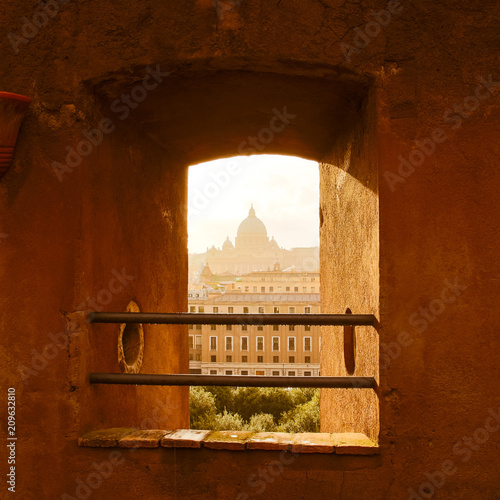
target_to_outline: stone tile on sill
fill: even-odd
[[[188,448],[201,448],[201,444],[212,431],[184,429],[178,429],[170,432],[163,437],[161,441],[161,446],[165,447]]]
[[[261,432],[253,435],[246,443],[247,449],[274,450],[288,450],[293,441],[294,434],[279,432]]]
[[[78,445],[82,447],[116,447],[121,439],[126,436],[137,430],[136,428],[109,428],[111,429],[98,430],[89,432],[79,438],[78,439]]]
[[[123,448],[155,448],[159,447],[161,439],[166,435],[170,433],[170,431],[162,430],[138,430],[127,435],[119,440],[118,445]]]
[[[335,449],[333,435],[328,433],[298,433],[293,436],[292,448],[292,452],[303,453],[333,453]]]
[[[213,449],[236,450],[244,450],[246,447],[246,442],[256,433],[245,431],[213,431],[203,442],[205,447]]]
[[[290,450],[296,453],[316,453],[346,455],[375,455],[379,453],[379,446],[362,433],[340,433],[336,434],[322,433],[299,433],[295,434],[281,433],[255,433],[247,431],[220,431],[181,429],[173,430],[140,430],[133,428],[113,428],[89,432],[78,439],[79,446],[90,447],[155,448],[161,446],[165,448],[198,448],[205,447],[210,449],[233,450]]]
[[[362,433],[338,433],[336,434],[332,434],[336,454],[363,455],[373,455],[378,454],[379,450],[377,444]]]

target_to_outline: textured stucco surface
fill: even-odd
[[[490,409],[500,407],[497,346],[498,244],[498,180],[500,92],[483,99],[468,118],[446,122],[443,115],[475,93],[480,77],[500,81],[498,61],[500,12],[496,1],[401,2],[402,9],[366,46],[346,61],[339,43],[353,43],[357,33],[388,3],[299,0],[219,2],[219,15],[211,0],[133,2],[102,0],[70,1],[15,54],[6,34],[21,34],[23,15],[31,19],[39,6],[7,0],[0,12],[0,90],[29,95],[34,99],[20,132],[13,167],[0,181],[0,308],[2,388],[16,387],[18,398],[18,499],[59,498],[64,492],[74,496],[78,478],[85,480],[94,469],[92,463],[108,459],[110,451],[77,448],[77,435],[96,426],[140,426],[160,404],[170,425],[184,427],[188,419],[186,390],[142,388],[89,388],[85,381],[87,370],[118,371],[116,348],[118,327],[103,325],[85,329],[24,385],[18,371],[19,365],[31,366],[34,353],[52,342],[48,334],[61,332],[78,305],[108,288],[113,270],[135,277],[104,308],[122,311],[132,299],[145,311],[185,310],[187,266],[186,224],[187,164],[236,154],[240,143],[270,122],[273,108],[298,108],[297,117],[264,151],[297,154],[323,162],[322,182],[330,191],[322,193],[322,291],[328,312],[373,312],[378,315],[381,355],[406,331],[405,345],[379,369],[380,395],[355,417],[346,403],[324,399],[323,425],[363,426],[371,432],[379,425],[380,457],[298,457],[262,486],[253,475],[280,458],[279,453],[205,450],[142,450],[122,455],[126,459],[90,498],[235,498],[242,492],[257,498],[404,499],[447,460],[453,460],[457,469],[434,494],[436,498],[493,499],[499,497],[498,454],[500,430],[469,455],[453,453],[455,443],[484,427]],[[145,327],[144,371],[187,371],[187,336],[182,327]],[[50,164],[65,160],[67,144],[74,147],[105,117],[111,118],[116,129],[59,183]],[[437,127],[444,130],[446,138],[405,181],[390,189],[384,172],[398,173],[399,156],[408,157],[416,141],[430,138]],[[111,110],[112,101],[141,83],[149,66],[171,73],[125,120]],[[422,312],[455,281],[463,287],[444,309],[423,322]],[[367,336],[365,371],[374,368],[377,336],[360,328],[356,334]],[[334,335],[325,351],[324,367],[341,369]],[[352,133],[352,170],[343,175],[345,151]],[[369,211],[340,218],[367,202]],[[345,197],[337,202],[334,187],[341,181]],[[360,266],[340,271],[339,262]],[[335,231],[345,235],[345,247]],[[334,410],[344,412],[336,421]],[[6,465],[5,447],[0,462]]]
[[[321,273],[327,284],[322,284],[322,312],[335,313],[344,313],[348,310],[354,313],[372,314],[379,318],[379,238],[378,171],[375,95],[368,95],[360,108],[359,117],[355,125],[337,136],[330,152],[325,155],[320,166],[320,201]],[[330,389],[321,391],[321,425],[324,432],[361,432],[376,440],[379,433],[378,391],[355,388],[351,390]],[[374,376],[379,383],[379,347],[377,326],[356,327],[354,331],[356,345],[355,356],[356,364],[354,376]],[[344,356],[343,327],[329,327],[322,330],[322,350],[321,373],[336,376],[348,376]]]

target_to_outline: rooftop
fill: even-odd
[[[308,302],[306,303],[320,302],[320,294],[318,293],[303,294],[297,293],[278,294],[270,293],[225,293],[220,296],[208,300],[208,302],[228,302],[226,303],[238,302]]]

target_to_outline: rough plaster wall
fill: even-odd
[[[348,62],[339,47],[340,40],[353,43],[355,27],[363,27],[372,17],[370,11],[386,8],[386,2],[295,1],[267,2],[245,0],[219,18],[211,0],[193,2],[153,1],[137,3],[87,0],[66,3],[55,18],[15,55],[6,36],[0,37],[0,82],[2,89],[32,96],[34,101],[19,138],[14,166],[0,182],[1,231],[9,236],[0,242],[1,278],[2,387],[13,385],[18,389],[18,424],[24,435],[19,456],[19,498],[56,498],[64,491],[74,494],[75,478],[88,476],[94,460],[106,459],[106,450],[79,450],[75,443],[80,407],[68,381],[68,355],[62,351],[25,389],[18,376],[17,365],[31,363],[31,348],[43,349],[48,333],[62,331],[65,321],[59,310],[71,311],[75,303],[98,292],[107,262],[97,262],[94,270],[87,265],[101,254],[90,215],[84,209],[102,184],[95,185],[87,171],[123,172],[124,164],[117,161],[126,145],[119,140],[111,155],[93,165],[95,153],[60,186],[49,164],[64,157],[64,146],[80,141],[82,128],[95,125],[98,115],[94,98],[83,82],[150,64],[195,66],[201,59],[212,68],[287,71],[290,60],[320,77],[326,67],[338,67],[375,80],[378,92],[379,179],[387,169],[397,173],[398,155],[408,155],[416,138],[427,138],[437,126],[445,128],[449,138],[393,193],[382,179],[380,187],[380,332],[382,342],[394,342],[400,331],[408,331],[414,341],[381,374],[380,412],[382,456],[378,468],[371,470],[363,459],[353,458],[354,466],[337,471],[331,457],[299,457],[304,466],[290,465],[257,498],[404,498],[446,459],[454,460],[458,469],[436,493],[436,498],[495,499],[500,488],[497,470],[499,434],[492,433],[466,463],[452,451],[454,443],[483,426],[490,408],[498,408],[496,285],[498,236],[495,200],[498,189],[498,95],[481,102],[480,107],[455,130],[443,121],[444,112],[474,93],[478,75],[498,81],[498,35],[500,15],[496,1],[409,2],[382,32]],[[261,453],[164,453],[158,458],[147,451],[130,459],[93,493],[93,498],[135,498],[140,490],[148,498],[232,498],[240,490],[255,495],[258,490],[246,482],[269,460]],[[440,296],[445,280],[456,278],[468,288],[419,334],[408,318]],[[0,14],[0,25],[19,34],[23,16],[31,17],[37,6],[8,1]],[[134,291],[142,307],[155,305],[153,295],[139,287]],[[110,211],[116,213],[122,193],[107,187]],[[133,247],[119,252],[127,266],[139,260]],[[150,210],[141,212],[141,219],[149,222]],[[102,247],[110,249],[113,231]],[[124,307],[128,301],[123,297],[115,305]],[[82,278],[82,272],[93,272],[92,278]],[[176,459],[178,468],[165,466]],[[151,197],[152,184],[143,189]]]
[[[444,129],[448,138],[410,177],[393,192],[382,181],[380,197],[381,243],[381,321],[384,341],[396,342],[401,332],[407,332],[411,341],[381,374],[381,440],[394,449],[394,472],[401,482],[415,487],[427,480],[423,473],[440,469],[445,460],[452,460],[458,468],[438,494],[443,498],[496,498],[499,488],[491,473],[500,436],[493,431],[481,445],[472,440],[473,450],[469,456],[464,453],[463,439],[471,438],[478,429],[484,428],[490,409],[498,410],[499,383],[496,357],[497,339],[495,326],[498,316],[492,290],[496,289],[494,248],[498,239],[498,229],[494,219],[494,193],[498,188],[498,171],[492,167],[498,154],[498,140],[494,131],[499,115],[498,96],[493,95],[455,131],[443,121],[443,113],[455,105],[462,106],[466,97],[474,94],[478,82],[475,75],[495,74],[495,65],[488,69],[481,58],[475,71],[464,64],[464,78],[469,85],[450,86],[448,95],[438,100],[435,93],[428,90],[422,93],[419,102],[419,118],[396,118],[384,122],[380,129],[381,165],[397,165],[400,153],[408,157],[408,134],[428,138],[437,127]],[[425,311],[435,301],[439,301],[450,283],[459,287],[452,302],[423,322]],[[409,95],[413,73],[406,77],[398,75],[385,89],[386,95]]]
[[[91,235],[89,240],[84,236],[84,253],[82,267],[82,277],[93,292],[91,297],[97,296],[99,290],[109,288],[108,282],[116,273],[129,275],[124,290],[114,295],[117,301],[100,307],[104,310],[124,311],[130,300],[134,300],[143,312],[154,311],[174,312],[186,310],[186,300],[178,290],[186,290],[186,212],[182,208],[186,202],[187,168],[167,162],[163,151],[135,131],[130,133],[116,131],[110,138],[112,148],[100,147],[98,152],[100,168],[96,168],[88,180],[88,192],[92,203],[83,203],[83,235]],[[181,393],[186,398],[187,389],[158,387],[149,390],[145,387],[127,386],[123,387],[95,386],[88,392],[89,401],[81,402],[85,412],[83,429],[95,428],[97,418],[99,428],[120,426],[149,427],[175,427],[188,425],[186,401],[180,402]],[[186,327],[144,325],[144,357],[141,373],[188,373],[187,356],[180,357],[173,354],[187,350]],[[119,372],[117,352],[118,325],[95,325],[89,330],[90,340],[89,371]],[[164,417],[152,423],[150,419],[153,410]],[[110,163],[116,165],[117,170],[106,168]],[[146,221],[141,214],[148,214]]]
[[[333,148],[320,165],[320,218],[322,293],[322,312],[341,314],[349,310],[355,314],[374,314],[378,319],[379,291],[379,221],[378,198],[378,166],[376,130],[375,96],[371,95],[361,107],[357,124],[338,137]],[[321,392],[321,431],[326,432],[362,432],[377,441],[379,433],[378,416],[379,401],[376,391],[369,389],[328,389]],[[353,376],[374,376],[378,383],[378,334],[375,327],[355,327],[355,370]],[[322,348],[321,371],[323,375],[348,376],[344,358],[343,326],[322,328]]]
[[[116,388],[90,387],[85,379],[89,371],[119,371],[117,355],[118,326],[83,327],[70,323],[71,340],[68,346],[55,346],[68,342],[64,332],[75,309],[102,310],[123,310],[132,298],[146,311],[186,311],[186,292],[187,258],[186,212],[187,168],[168,161],[163,151],[133,130],[115,131],[95,149],[89,159],[58,180],[47,164],[58,145],[75,144],[82,140],[81,129],[88,129],[102,117],[96,108],[92,117],[69,118],[62,124],[55,124],[48,115],[40,112],[38,126],[53,138],[52,142],[32,140],[32,151],[26,155],[30,167],[24,169],[22,158],[3,180],[3,204],[9,214],[4,223],[6,237],[3,251],[2,282],[10,292],[2,297],[2,324],[7,380],[1,387],[16,387],[18,401],[17,424],[23,445],[18,447],[18,477],[31,477],[21,489],[26,498],[52,498],[55,491],[64,492],[61,482],[71,460],[66,447],[74,447],[78,435],[86,429],[113,426],[160,427],[184,427],[189,425],[187,389],[155,388],[151,391],[133,387]],[[183,327],[169,329],[145,327],[145,354],[142,372],[187,372],[187,337]],[[20,365],[32,370],[24,386],[19,371]],[[99,305],[102,290],[108,291],[122,287],[119,292],[101,296],[106,305]],[[133,278],[110,283],[116,273]],[[45,362],[35,353],[43,353],[52,358]],[[186,351],[184,358],[170,354]],[[64,152],[61,145],[56,154]]]

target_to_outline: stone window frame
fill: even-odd
[[[312,340],[312,336],[304,336],[303,339],[303,351],[306,352],[312,352],[312,345],[313,341]],[[306,345],[306,339],[310,340],[309,341],[309,347],[307,350]]]
[[[280,350],[280,340],[281,340],[279,336],[273,336],[272,339],[272,351],[275,352],[279,352]],[[277,340],[277,349],[275,349],[275,340]]]
[[[218,337],[216,336],[210,336],[209,339],[209,350],[212,351],[218,351]],[[212,346],[215,345],[215,347]]]
[[[245,335],[246,336],[240,336],[240,351],[244,352],[248,352],[249,348],[249,336]],[[246,341],[246,346],[244,347],[243,343],[243,339],[247,340]]]
[[[263,336],[256,336],[256,352],[265,352],[265,337]],[[262,347],[263,348],[259,349],[259,339],[261,339],[262,343]]]

